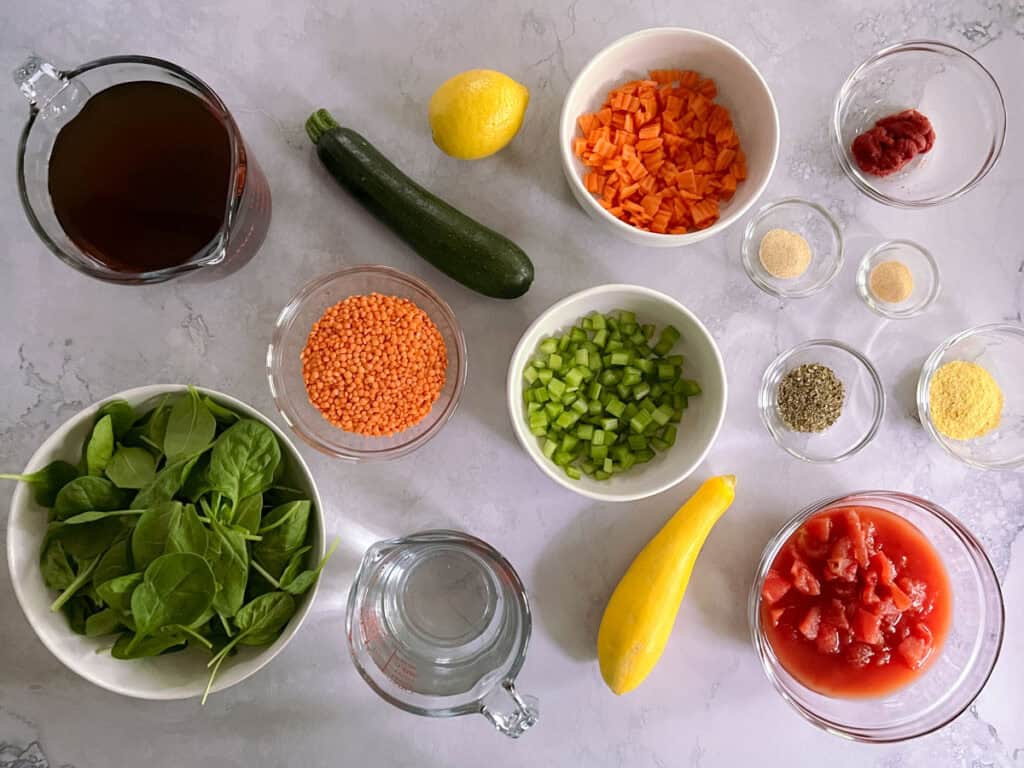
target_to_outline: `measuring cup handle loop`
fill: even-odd
[[[13,76],[16,85],[37,112],[45,125],[55,131],[76,115],[90,95],[84,86],[69,77],[50,62],[33,53],[14,71]]]
[[[527,695],[521,695],[516,691],[513,680],[504,680],[500,687],[511,697],[514,707],[512,712],[508,713],[499,712],[485,704],[481,704],[480,713],[500,732],[512,738],[518,738],[539,720],[539,702],[535,697]]]

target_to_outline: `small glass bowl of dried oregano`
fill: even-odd
[[[881,424],[885,407],[885,395],[880,377],[871,362],[858,351],[838,341],[819,339],[802,343],[778,356],[763,374],[758,400],[762,421],[778,445],[793,456],[809,462],[834,463],[850,457],[870,442]]]

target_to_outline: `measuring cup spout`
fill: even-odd
[[[38,111],[42,124],[54,131],[74,117],[90,96],[89,91],[54,65],[35,54],[31,54],[13,73],[14,81],[22,93],[29,101],[34,109]]]
[[[517,738],[538,722],[539,716],[539,701],[533,696],[519,694],[515,687],[513,680],[508,679],[502,682],[501,686],[489,695],[481,705],[480,712],[498,731],[512,738]],[[501,692],[507,693],[512,700],[512,710],[508,712],[498,711],[495,707],[498,703],[497,699],[501,696]]]

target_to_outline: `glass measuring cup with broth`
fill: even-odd
[[[351,655],[363,679],[386,701],[409,712],[434,718],[480,713],[499,731],[515,739],[536,723],[539,716],[536,698],[519,695],[514,683],[524,661],[531,628],[531,616],[524,587],[514,569],[502,555],[480,539],[452,530],[434,530],[376,543],[366,552],[350,592],[347,613],[347,634]]]
[[[121,56],[100,59],[65,72],[34,55],[13,73],[32,110],[19,145],[18,180],[23,206],[35,231],[52,252],[70,266],[93,277],[119,283],[154,283],[203,267],[237,268],[249,260],[260,246],[269,227],[271,207],[270,189],[225,105],[205,83],[175,64],[151,57]]]

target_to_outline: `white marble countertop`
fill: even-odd
[[[233,110],[274,191],[270,237],[254,261],[233,277],[207,284],[186,280],[145,288],[120,288],[81,277],[54,259],[35,238],[22,212],[14,184],[15,149],[28,107],[10,84],[0,98],[0,222],[4,274],[0,282],[0,468],[19,469],[50,430],[81,407],[121,389],[153,382],[193,382],[220,389],[274,413],[262,366],[273,320],[289,296],[309,279],[347,264],[381,262],[426,278],[451,304],[466,331],[471,371],[461,407],[450,425],[420,452],[388,465],[350,466],[303,449],[322,488],[330,530],[344,540],[309,620],[288,648],[268,668],[199,709],[198,702],[139,702],[115,696],[75,677],[40,645],[16,605],[4,567],[0,576],[0,766],[220,765],[467,766],[749,766],[1024,766],[1024,472],[989,474],[967,469],[932,444],[914,418],[913,389],[922,359],[948,334],[983,321],[1021,320],[1024,292],[1024,78],[1024,5],[983,0],[874,0],[693,3],[618,0],[351,2],[344,0],[37,1],[0,7],[0,64],[11,70],[31,48],[66,66],[114,53],[144,53],[174,60],[209,81]],[[959,514],[984,542],[1006,589],[1007,630],[1002,659],[977,704],[947,729],[909,744],[878,747],[844,742],[808,725],[769,687],[747,638],[746,599],[756,561],[766,540],[793,511],[818,497],[868,487],[907,490],[930,498]],[[559,168],[555,121],[572,75],[605,43],[641,27],[672,24],[696,27],[729,38],[759,65],[778,99],[783,137],[780,161],[764,200],[795,193],[820,200],[839,217],[848,239],[850,259],[827,293],[783,306],[754,287],[739,265],[740,226],[683,251],[648,251],[602,237],[571,198]],[[504,374],[513,345],[533,316],[570,291],[610,281],[632,281],[665,289],[704,318],[722,348],[731,385],[727,422],[705,465],[683,485],[638,504],[590,503],[545,479],[514,441],[504,404]],[[541,699],[540,725],[516,743],[498,735],[479,717],[434,721],[405,714],[381,701],[358,679],[343,638],[344,598],[360,553],[370,541],[439,524],[463,528],[493,543],[515,564],[527,585],[537,621],[520,688]],[[908,37],[930,37],[964,46],[992,70],[1006,96],[1010,128],[1001,162],[976,191],[946,207],[907,213],[869,202],[842,176],[829,151],[826,128],[834,94],[852,67],[877,48]],[[484,300],[439,274],[359,209],[321,171],[301,126],[307,114],[322,105],[368,136],[413,177],[521,244],[536,262],[538,278],[529,295],[510,304]],[[740,495],[705,547],[667,650],[655,674],[636,692],[618,699],[603,687],[593,656],[596,625],[609,592],[631,557],[705,475],[736,472]],[[864,452],[838,466],[807,466],[778,450],[758,422],[754,391],[764,366],[782,349],[812,336],[833,336],[864,349],[883,375],[890,404],[881,433]],[[433,89],[453,72],[480,66],[503,70],[530,87],[531,101],[524,129],[511,147],[490,160],[468,164],[446,158],[431,144],[425,108]],[[853,275],[860,254],[883,236],[918,239],[937,255],[946,291],[928,314],[912,321],[882,321],[856,298]]]

